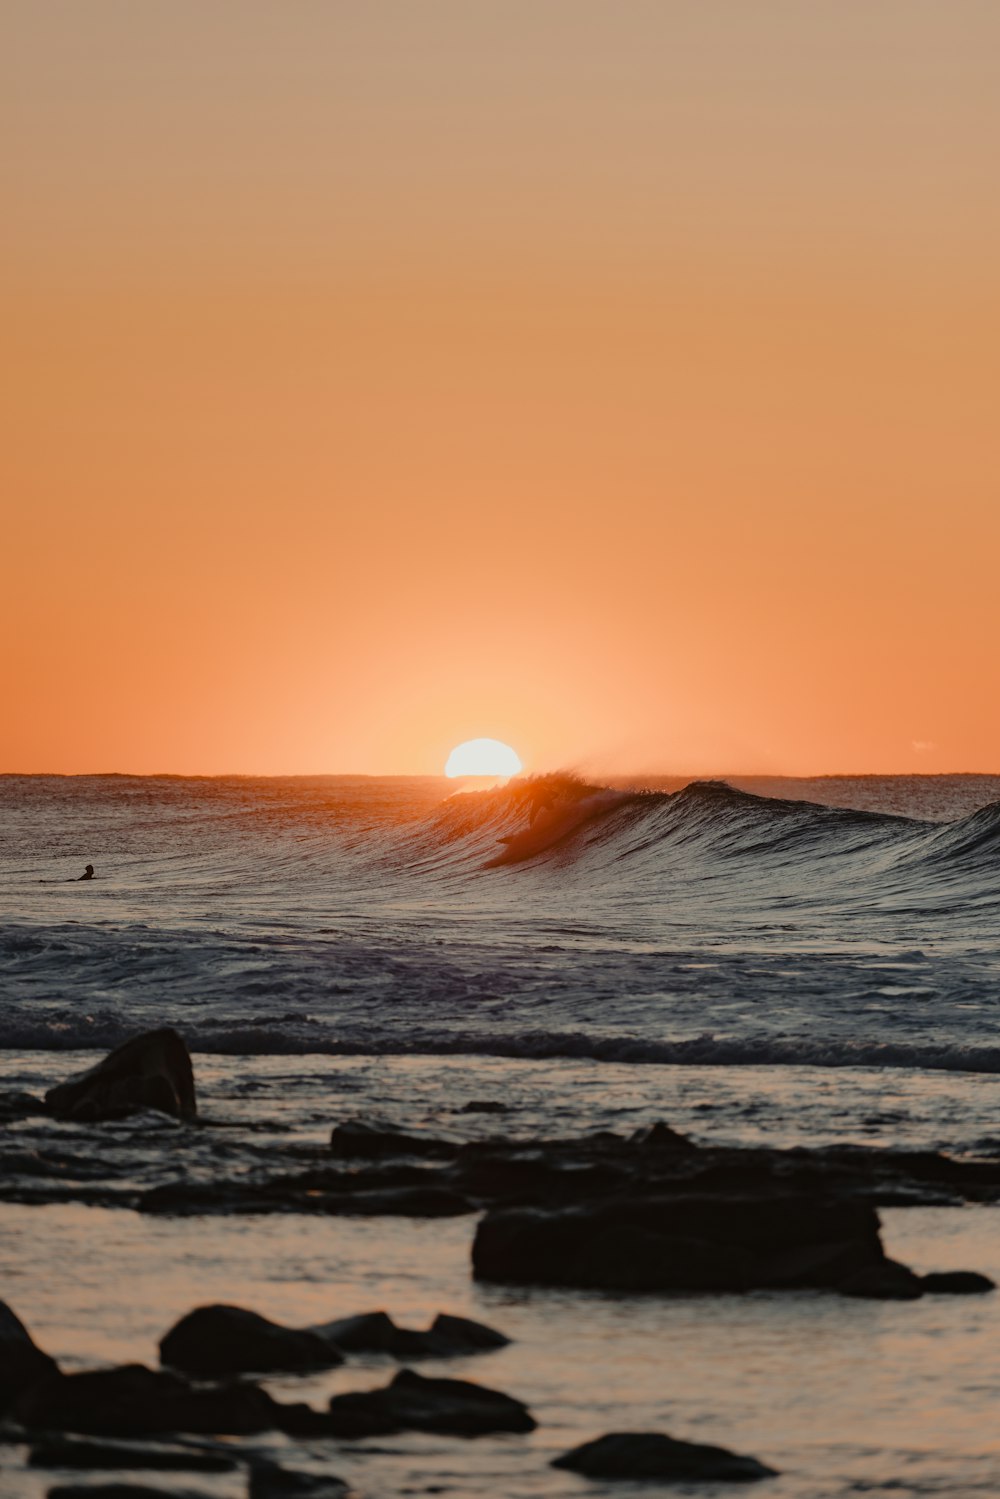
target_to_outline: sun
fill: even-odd
[[[491,776],[507,777],[517,775],[523,768],[519,756],[509,745],[492,738],[479,738],[461,743],[451,751],[445,767],[445,775],[452,778],[462,777]]]

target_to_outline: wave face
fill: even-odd
[[[38,1049],[108,1046],[147,1024],[173,1022],[198,1050],[235,1053],[464,1054],[678,1064],[874,1066],[1000,1072],[1000,777],[864,778],[855,781],[694,783],[675,790],[589,786],[566,776],[454,796],[439,779],[2,778],[0,798],[4,842],[0,865],[1,1047]],[[74,881],[86,862],[97,867],[93,882]]]

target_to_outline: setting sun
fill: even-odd
[[[492,738],[480,738],[464,742],[454,748],[448,758],[444,773],[451,778],[470,776],[515,776],[523,769],[521,759],[510,746]]]

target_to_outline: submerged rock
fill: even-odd
[[[430,1328],[423,1330],[400,1328],[383,1310],[344,1318],[316,1327],[315,1331],[344,1351],[383,1354],[402,1359],[464,1356],[505,1346],[511,1341],[504,1334],[473,1320],[439,1313]]]
[[[752,1457],[740,1455],[716,1446],[685,1442],[660,1433],[611,1433],[584,1444],[553,1460],[552,1466],[581,1473],[589,1477],[640,1480],[715,1482],[721,1481],[746,1482],[776,1476],[776,1471]]]
[[[47,1490],[47,1499],[212,1499],[208,1495],[186,1489],[165,1489],[135,1483],[111,1481],[106,1483],[68,1484],[57,1485]]]
[[[887,1259],[882,1264],[865,1267],[841,1282],[838,1289],[842,1295],[859,1298],[885,1300],[918,1300],[924,1293],[925,1287],[922,1278],[898,1262]]]
[[[928,1294],[944,1294],[959,1295],[984,1294],[996,1289],[996,1283],[987,1276],[977,1272],[967,1271],[953,1271],[951,1272],[931,1272],[920,1277],[923,1291]]]
[[[835,1287],[858,1271],[884,1263],[877,1216],[869,1205],[804,1194],[777,1196],[677,1196],[615,1199],[558,1211],[523,1208],[500,1209],[486,1215],[478,1226],[473,1247],[474,1274],[480,1279],[617,1290],[743,1290],[755,1288]]]
[[[29,1466],[47,1468],[111,1469],[207,1472],[230,1472],[238,1466],[235,1459],[225,1454],[178,1447],[152,1446],[86,1440],[54,1436],[32,1447],[29,1458]]]
[[[252,1311],[230,1305],[214,1304],[198,1308],[185,1315],[165,1335],[159,1343],[161,1363],[191,1374],[212,1376],[252,1372],[300,1371],[333,1367],[343,1362],[343,1356],[330,1339],[317,1330],[286,1328]]]
[[[364,1437],[406,1430],[414,1430],[468,1436],[499,1432],[528,1432],[535,1429],[536,1423],[523,1403],[505,1394],[468,1381],[426,1378],[408,1369],[402,1369],[388,1386],[380,1389],[333,1396],[329,1406],[332,1433],[346,1437]]]
[[[37,1347],[23,1323],[5,1302],[0,1302],[0,1414],[27,1390],[42,1379],[58,1373],[56,1361]]]
[[[194,1387],[178,1375],[137,1364],[64,1375],[56,1373],[36,1384],[15,1404],[15,1416],[27,1428],[112,1436],[137,1436],[184,1432],[223,1435],[251,1435],[282,1426],[283,1408],[254,1384],[235,1383],[213,1387]]]
[[[122,1118],[144,1109],[152,1109],[180,1119],[193,1119],[197,1112],[192,1064],[186,1044],[176,1030],[166,1027],[131,1038],[90,1069],[47,1091],[44,1102],[50,1113],[61,1119],[83,1122],[97,1122]]]
[[[348,1484],[333,1475],[314,1475],[284,1468],[273,1462],[260,1460],[253,1463],[250,1471],[248,1499],[342,1499],[348,1492]]]
[[[369,1122],[357,1119],[345,1121],[333,1128],[329,1147],[335,1156],[371,1159],[395,1156],[415,1156],[440,1159],[449,1159],[457,1154],[459,1147],[457,1143],[436,1138],[432,1136],[402,1133],[380,1122]]]

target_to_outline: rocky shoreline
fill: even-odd
[[[134,1117],[164,1121],[145,1141],[163,1179],[142,1188],[100,1179],[102,1162],[86,1184],[46,1175],[44,1157],[0,1181],[0,1200],[14,1202],[88,1201],[171,1217],[284,1213],[425,1218],[475,1216],[470,1267],[477,1279],[499,1283],[647,1294],[811,1290],[890,1301],[989,1292],[994,1283],[973,1271],[946,1269],[921,1276],[885,1255],[878,1208],[1000,1201],[1000,1161],[957,1159],[937,1152],[841,1147],[784,1149],[701,1146],[662,1123],[623,1136],[606,1131],[572,1138],[520,1139],[498,1134],[473,1140],[347,1117],[333,1126],[325,1157],[313,1150],[306,1165],[278,1143],[212,1180],[188,1180],[178,1143],[217,1128],[199,1116],[190,1058],[179,1034],[163,1029],[129,1041],[96,1066],[38,1099],[24,1094],[0,1096],[0,1119],[46,1118],[87,1128]],[[468,1438],[492,1432],[531,1433],[537,1422],[522,1400],[474,1381],[424,1376],[408,1366],[415,1360],[476,1357],[506,1344],[503,1332],[444,1312],[425,1330],[400,1327],[382,1312],[361,1313],[308,1327],[285,1327],[257,1311],[218,1303],[194,1308],[161,1336],[159,1370],[136,1364],[66,1373],[39,1348],[11,1308],[0,1305],[0,1402],[5,1440],[28,1444],[30,1465],[46,1469],[214,1471],[244,1467],[248,1495],[346,1493],[339,1480],[292,1471],[214,1439],[273,1431],[333,1444],[415,1430]],[[556,1466],[609,1479],[748,1481],[773,1475],[772,1467],[707,1444],[679,1442],[663,1433],[609,1433],[555,1459]],[[333,1395],[325,1409],[272,1397],[253,1377],[277,1371],[292,1375],[340,1365],[367,1352],[405,1363],[386,1386]],[[466,1111],[500,1118],[502,1103],[482,1099]],[[73,1486],[50,1489],[65,1499]]]

